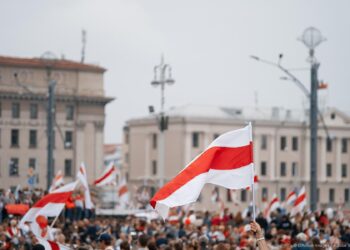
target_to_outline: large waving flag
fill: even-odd
[[[296,199],[294,203],[293,207],[291,211],[291,215],[293,216],[297,214],[302,212],[306,205],[306,195],[305,186],[303,186],[299,191]]]
[[[84,187],[85,193],[84,192],[85,202],[85,208],[88,209],[92,209],[94,206],[91,200],[91,197],[88,183],[87,178],[87,174],[86,170],[85,165],[84,163],[81,163],[79,170],[77,174],[77,179],[81,182]]]
[[[157,210],[163,218],[167,217],[169,208],[188,204],[196,201],[199,196],[203,186],[207,183],[218,185],[230,189],[240,189],[252,185],[254,176],[253,160],[252,130],[250,124],[244,128],[228,132],[220,136],[213,141],[205,151],[198,156],[191,162],[173,179],[157,192],[150,202],[151,206]]]
[[[113,163],[110,163],[107,168],[103,171],[102,175],[94,181],[94,185],[98,186],[99,187],[112,184],[115,184],[116,178],[117,170]]]
[[[41,198],[40,200],[35,203],[23,217],[20,222],[20,228],[27,222],[32,223],[36,223],[36,218],[41,215],[48,217],[57,217],[61,212],[65,206],[66,201],[70,198],[78,183],[79,182],[75,181],[59,188]]]
[[[60,169],[56,174],[52,182],[52,184],[49,190],[49,194],[50,193],[58,188],[62,185],[64,184],[64,180],[62,171]]]

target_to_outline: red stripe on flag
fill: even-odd
[[[113,166],[108,172],[101,177],[96,180],[95,181],[94,183],[95,185],[98,184],[108,177],[110,174],[113,174],[111,173],[115,170]]]
[[[295,195],[295,192],[292,192],[288,195],[287,200],[294,195]]]
[[[65,203],[69,198],[72,194],[74,192],[70,191],[72,192],[53,193],[48,194],[41,199],[32,206],[34,207],[43,207],[49,203]]]
[[[54,242],[48,240],[48,242],[52,250],[59,250],[60,248],[58,244]]]
[[[299,196],[298,197],[295,202],[294,205],[294,206],[298,206],[299,204],[305,200],[306,196],[306,194],[304,193]]]
[[[210,169],[219,170],[231,170],[240,168],[248,165],[252,163],[252,141],[250,144],[245,146],[232,148],[228,147],[214,147],[210,148],[205,151],[196,159],[191,163],[173,179],[168,183],[154,196],[150,202],[150,203],[154,209],[156,204],[157,200],[162,200],[166,198],[197,176],[201,174],[209,172]]]

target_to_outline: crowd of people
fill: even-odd
[[[141,249],[155,250],[159,249],[170,250],[180,250],[184,249],[197,250],[214,249],[218,250],[243,249],[350,249],[350,222],[336,211],[330,213],[323,212],[298,214],[292,218],[285,210],[278,209],[271,213],[268,220],[260,212],[257,216],[256,223],[252,223],[252,213],[231,212],[227,207],[222,213],[172,210],[168,220],[154,219],[144,216],[95,216],[94,213],[81,211],[79,205],[67,209],[54,224],[52,231],[52,240],[71,249],[97,249],[118,250]],[[21,217],[6,213],[6,202],[27,202],[32,205],[42,194],[38,192],[30,197],[24,193],[8,195],[4,193],[0,197],[1,206],[0,249],[43,249],[29,228],[19,228],[18,223]]]

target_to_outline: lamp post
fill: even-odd
[[[46,69],[47,78],[48,84],[48,94],[47,117],[47,190],[49,190],[51,186],[54,175],[53,156],[53,152],[54,132],[53,130],[55,122],[55,94],[56,80],[52,79],[51,72],[52,74],[52,69],[56,61],[56,57],[50,52],[46,52],[42,55],[41,59]]]
[[[318,122],[317,117],[319,113],[324,127],[328,139],[329,138],[329,134],[322,115],[318,109],[317,96],[317,92],[319,88],[319,84],[317,75],[320,64],[319,63],[314,56],[314,49],[322,42],[326,40],[321,34],[319,30],[313,27],[309,27],[304,31],[300,39],[309,49],[309,56],[308,60],[311,65],[311,79],[310,90],[307,89],[304,84],[287,69],[283,67],[280,63],[283,56],[284,55],[280,54],[278,63],[271,62],[260,58],[256,56],[251,56],[251,58],[260,62],[274,66],[281,70],[287,77],[283,77],[282,79],[289,80],[293,81],[302,91],[307,97],[310,101],[310,111],[309,115],[310,125],[309,124],[310,132],[310,200],[310,207],[313,212],[317,209],[317,138]]]
[[[317,93],[319,84],[318,81],[318,69],[320,65],[314,56],[314,50],[321,42],[325,40],[320,31],[314,27],[310,27],[305,30],[302,35],[300,39],[306,46],[309,50],[309,56],[308,60],[311,65],[311,75],[310,98],[310,161],[310,205],[311,211],[315,211],[317,208],[317,140],[318,122],[317,118],[318,108]]]
[[[161,99],[160,112],[157,118],[158,125],[159,129],[158,144],[158,153],[159,185],[161,188],[164,184],[164,179],[165,157],[165,140],[164,133],[168,127],[168,118],[165,114],[164,110],[165,100],[165,96],[164,94],[166,85],[172,85],[176,82],[172,78],[171,71],[171,67],[169,64],[165,64],[163,56],[162,55],[160,64],[154,67],[154,79],[151,83],[152,86],[156,87],[160,86],[161,90]]]

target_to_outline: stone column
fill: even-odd
[[[326,149],[327,137],[321,137],[320,141],[321,143],[319,152],[320,156],[320,162],[318,168],[318,170],[320,174],[320,181],[324,182],[325,180],[326,182]]]
[[[95,137],[95,143],[93,149],[94,147],[94,152],[95,156],[94,158],[93,175],[93,179],[96,179],[103,170],[104,161],[103,144],[104,143],[103,134],[104,122],[102,121],[95,121],[94,123]]]
[[[276,174],[275,175],[276,163],[276,143],[277,133],[275,133],[268,136],[268,146],[270,149],[270,160],[267,164],[268,170],[270,174],[270,180],[275,180]]]
[[[85,138],[84,131],[86,124],[86,122],[82,121],[78,121],[76,124],[76,142],[75,163],[75,167],[81,166],[80,165],[82,161],[83,163],[86,159],[85,158]],[[75,170],[77,170],[76,168]]]
[[[335,160],[335,164],[334,168],[336,176],[336,180],[337,182],[341,182],[342,178],[341,173],[341,164],[342,166],[341,157],[341,138],[337,137],[335,140],[335,152],[336,156]]]

